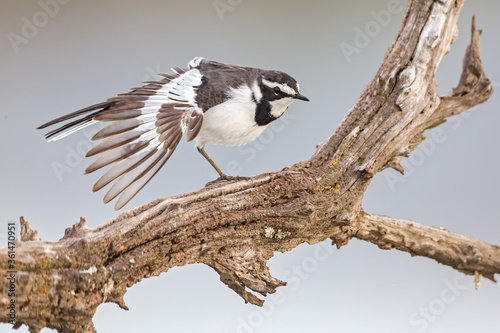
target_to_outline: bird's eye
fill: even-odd
[[[279,94],[281,91],[279,87],[274,87],[274,90],[275,94]]]

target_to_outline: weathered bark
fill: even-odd
[[[319,145],[310,160],[298,163],[279,172],[260,175],[249,180],[216,184],[199,191],[174,197],[160,199],[127,212],[95,229],[88,229],[84,219],[67,230],[64,237],[57,242],[43,242],[22,218],[21,240],[16,242],[16,325],[27,324],[34,333],[47,326],[63,332],[94,331],[92,318],[98,305],[104,302],[114,302],[126,309],[123,298],[127,288],[147,277],[158,275],[172,267],[195,263],[205,263],[216,270],[224,283],[253,305],[262,305],[263,301],[248,290],[252,290],[265,296],[286,284],[270,276],[266,263],[275,251],[288,251],[305,242],[312,244],[331,238],[338,247],[344,245],[353,237],[373,243],[384,249],[393,248],[433,259],[467,274],[482,275],[494,281],[494,274],[500,272],[500,248],[438,228],[424,226],[414,222],[367,214],[361,208],[362,198],[373,176],[389,166],[403,172],[400,158],[405,157],[424,139],[423,131],[441,124],[446,118],[487,100],[493,90],[484,73],[479,54],[479,34],[473,19],[471,43],[466,52],[460,83],[449,95],[437,96],[435,73],[439,63],[457,37],[457,21],[463,1],[442,1],[416,0],[410,2],[401,27],[378,72],[328,140]],[[0,285],[7,290],[7,252],[4,248],[0,253]],[[4,308],[10,301],[4,293],[0,298],[0,305]],[[9,322],[5,312],[0,312],[0,322]]]

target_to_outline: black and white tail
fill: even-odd
[[[45,136],[48,142],[52,141],[56,141],[81,129],[93,124],[97,122],[94,118],[97,114],[107,109],[116,102],[105,102],[96,104],[61,117],[57,118],[42,125],[36,128],[40,130],[58,123],[84,115],[86,116],[68,123],[46,134]]]

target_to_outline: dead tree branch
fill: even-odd
[[[394,219],[386,216],[365,214],[360,214],[359,218],[350,225],[352,237],[370,242],[382,249],[396,249],[409,253],[413,256],[422,256],[431,258],[442,264],[447,265],[469,275],[479,274],[493,281],[500,265],[500,247],[488,244],[473,238],[456,234],[442,228],[427,226],[411,221]]]
[[[467,274],[480,274],[493,280],[494,274],[500,272],[500,248],[441,229],[365,213],[361,209],[362,198],[373,176],[385,168],[391,167],[402,172],[401,157],[407,157],[424,138],[422,132],[444,122],[446,118],[487,100],[493,91],[484,73],[479,54],[479,31],[472,25],[471,43],[465,55],[462,74],[458,86],[449,95],[437,96],[435,74],[439,63],[458,36],[457,21],[463,0],[411,0],[400,29],[376,75],[328,140],[319,145],[315,154],[307,161],[298,163],[279,172],[256,176],[249,180],[219,184],[188,194],[160,199],[127,212],[95,229],[88,229],[84,219],[67,230],[64,237],[57,242],[43,242],[22,218],[22,239],[16,242],[16,298],[17,306],[16,327],[26,323],[34,333],[46,326],[64,332],[94,332],[92,318],[98,306],[104,302],[114,302],[126,309],[123,298],[127,288],[147,277],[158,275],[172,267],[195,263],[206,263],[220,274],[221,280],[248,302],[259,306],[264,302],[248,290],[267,295],[286,283],[271,277],[266,264],[275,251],[288,251],[305,242],[312,244],[331,238],[338,247],[344,245],[353,237],[373,243],[383,249],[394,248],[415,255],[428,257]],[[0,284],[4,290],[9,289],[7,277],[9,272],[7,249],[0,250]],[[0,298],[1,307],[10,304],[5,292]],[[9,322],[6,312],[1,312],[0,322]]]

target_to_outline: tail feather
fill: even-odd
[[[116,101],[107,101],[90,106],[69,114],[63,116],[55,119],[44,124],[36,128],[39,129],[43,129],[52,125],[90,113],[83,117],[70,122],[46,134],[45,136],[48,141],[55,141],[60,139],[74,132],[94,123],[95,123],[94,117],[98,114],[107,109],[116,103]]]
[[[94,123],[93,118],[94,114],[91,114],[83,118],[78,119],[62,126],[44,135],[48,142],[56,141],[81,129]]]
[[[110,101],[112,102],[106,101],[108,102],[104,102],[93,105],[63,116],[50,121],[36,128],[39,129],[43,129],[47,127],[66,120],[74,118],[81,115],[95,110],[102,109],[101,111],[108,108],[112,105],[116,103],[116,101]]]

